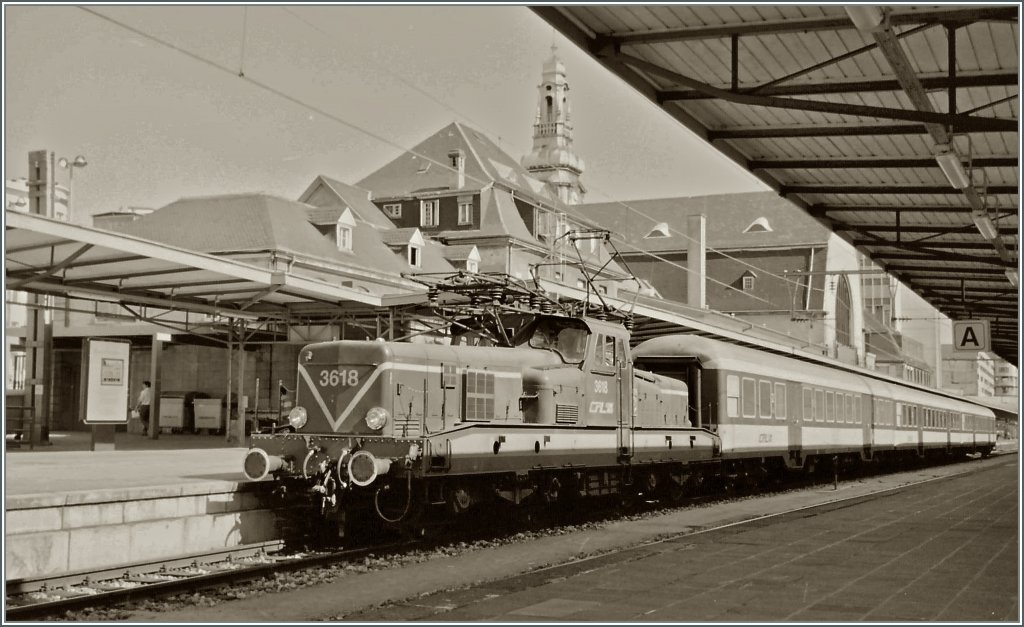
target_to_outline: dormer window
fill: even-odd
[[[644,237],[644,239],[661,238],[665,238],[670,237],[670,230],[668,225],[666,222],[662,222],[655,225]]]
[[[744,231],[744,233],[769,232],[773,232],[773,230],[765,217],[760,217],[752,222]]]
[[[439,199],[435,199],[431,200],[421,200],[421,226],[428,227],[439,226]]]
[[[479,270],[478,262],[472,259],[468,259],[466,263],[466,270],[471,273],[477,273]]]
[[[411,244],[408,247],[408,261],[410,266],[417,268],[421,267],[422,253],[421,247]]]
[[[399,203],[393,203],[391,204],[384,204],[383,207],[385,214],[390,218],[402,218],[402,205]]]
[[[471,201],[460,201],[458,204],[458,225],[467,225],[472,224],[473,218],[473,205]]]
[[[338,250],[348,251],[352,251],[352,227],[340,223],[336,225],[336,239]]]
[[[741,278],[742,286],[742,290],[745,292],[753,292],[755,285],[755,281],[756,275],[752,272],[748,271],[743,274]]]
[[[353,248],[353,233],[356,223],[351,210],[346,208],[339,217],[335,225],[334,238],[338,250],[351,252]]]

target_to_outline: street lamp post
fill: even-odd
[[[89,164],[84,156],[78,154],[72,162],[63,157],[58,160],[58,164],[61,168],[68,169],[69,173],[68,202],[68,221],[72,221],[73,209],[73,175],[75,168],[84,167]]]

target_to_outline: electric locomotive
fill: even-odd
[[[454,328],[487,332],[495,345],[475,346],[375,341],[335,341],[309,345],[300,350],[295,401],[286,427],[274,434],[253,434],[243,471],[251,481],[272,476],[286,492],[316,508],[324,522],[344,528],[355,516],[415,530],[424,521],[448,520],[482,505],[507,504],[520,514],[582,497],[678,499],[708,483],[747,485],[789,472],[810,472],[823,465],[831,470],[884,460],[893,463],[992,451],[995,443],[995,416],[986,408],[941,393],[861,371],[815,363],[698,336],[679,334],[653,338],[631,350],[627,316],[617,322],[602,302],[598,318],[566,307],[556,314],[550,300],[538,309],[539,295],[505,279],[460,277],[444,287],[470,299],[451,311],[473,312],[457,321],[450,311],[436,310]]]
[[[630,490],[652,493],[660,489],[680,493],[689,475],[688,466],[713,460],[721,448],[719,436],[690,422],[688,387],[682,380],[633,370],[628,331],[620,324],[595,318],[542,314],[523,326],[506,348],[372,341],[338,341],[312,344],[299,352],[296,406],[290,411],[290,433],[254,435],[244,468],[248,479],[302,480],[311,485],[325,515],[342,518],[355,511],[368,511],[392,525],[420,518],[427,512],[456,514],[495,500],[515,505],[549,503],[569,497],[611,495]]]

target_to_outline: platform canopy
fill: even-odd
[[[330,281],[297,274],[284,263],[279,267],[266,267],[209,254],[199,253],[145,239],[8,210],[6,214],[5,249],[6,289],[99,301],[106,301],[223,316],[237,319],[290,321],[307,320],[318,315],[330,315],[345,307],[383,307],[424,299],[425,287],[384,296],[342,286],[339,281]]]
[[[572,6],[533,7],[536,13],[657,106],[782,195],[824,223],[950,318],[990,320],[993,352],[1013,364],[1018,364],[1019,145],[1019,6],[948,5],[932,6],[726,6]]]

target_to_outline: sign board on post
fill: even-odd
[[[93,450],[112,450],[114,442],[114,425],[128,423],[129,392],[128,383],[130,342],[126,340],[115,340],[86,337],[83,350],[81,415],[82,421],[93,426]]]
[[[955,351],[973,352],[990,350],[990,331],[989,320],[959,320],[953,322],[953,346]]]

